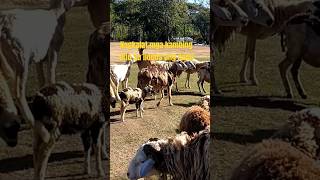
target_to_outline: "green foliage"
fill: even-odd
[[[209,8],[201,4],[197,4],[187,3],[186,0],[113,0],[111,7],[111,16],[112,26],[111,37],[116,40],[139,41],[166,41],[170,40],[174,37],[196,37],[201,41],[205,41],[207,40],[209,25]]]

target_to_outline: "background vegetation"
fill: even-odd
[[[112,24],[111,35],[112,40],[121,41],[121,40],[132,41],[168,41],[173,40],[174,37],[191,37],[198,42],[204,42],[208,43],[208,36],[210,19],[209,16],[209,7],[207,1],[195,1],[191,3],[184,0],[113,0],[111,4],[111,20]]]

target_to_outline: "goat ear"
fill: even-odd
[[[140,171],[140,177],[143,177],[147,176],[154,167],[155,163],[155,161],[151,159],[146,160],[141,166]]]
[[[146,144],[143,148],[143,152],[145,153],[147,157],[152,159],[154,160],[156,165],[161,163],[163,158],[161,155],[160,150],[160,149],[158,150],[154,148],[154,147],[149,144]]]

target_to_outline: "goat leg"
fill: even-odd
[[[173,106],[172,99],[172,85],[168,87],[168,93],[169,105],[172,106]]]
[[[44,143],[38,136],[36,143],[34,145],[34,156],[37,156],[35,157],[34,158],[35,173],[34,178],[36,180],[44,180],[45,178],[46,171],[49,157],[51,153],[54,146],[54,142],[53,138],[52,141],[48,143]]]
[[[54,50],[49,50],[49,59],[47,69],[48,67],[47,72],[47,77],[48,79],[46,83],[50,84],[54,84],[56,81],[56,73],[55,73],[58,57],[58,52]]]
[[[98,174],[99,177],[104,177],[104,172],[102,167],[101,154],[101,142],[102,128],[100,128],[98,135],[96,139],[96,141],[93,147],[94,147],[95,157],[96,163],[96,167]]]
[[[40,62],[36,64],[36,68],[38,79],[39,86],[40,88],[44,86],[45,84],[45,76],[43,62]]]
[[[288,69],[291,64],[291,63],[287,57],[279,64],[279,68],[283,84],[285,88],[287,94],[287,98],[290,98],[294,97],[292,95],[292,91],[288,80],[287,73]]]
[[[81,134],[81,137],[82,143],[84,147],[84,160],[85,158],[84,165],[84,173],[89,175],[90,174],[91,174],[90,160],[91,150],[91,146],[92,142],[90,136],[89,130],[87,130]]]
[[[121,104],[120,110],[121,116],[121,121],[124,122],[124,118],[126,110],[126,109],[128,105],[126,102],[122,101]]]
[[[28,71],[28,67],[25,67],[24,71],[16,77],[15,88],[16,86],[15,96],[17,99],[17,105],[22,115],[28,122],[33,128],[34,125],[34,118],[30,109],[29,108],[26,98],[25,90],[27,78]]]
[[[161,95],[161,97],[158,103],[157,102],[157,107],[159,107],[162,100],[163,100],[164,96],[164,89],[162,89],[161,91],[160,89]]]

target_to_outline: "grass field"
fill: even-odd
[[[289,115],[293,112],[309,106],[318,106],[320,101],[319,95],[320,83],[320,74],[319,70],[303,63],[300,70],[301,74],[301,79],[308,96],[308,100],[302,100],[299,96],[292,81],[291,84],[294,91],[295,98],[291,100],[282,97],[286,95],[281,80],[278,65],[284,57],[284,53],[281,52],[280,41],[279,37],[273,37],[263,41],[258,41],[257,46],[257,61],[256,63],[257,77],[260,83],[258,87],[239,83],[239,75],[244,52],[245,40],[243,36],[237,35],[235,41],[231,42],[225,53],[217,58],[216,76],[221,89],[224,95],[213,95],[215,106],[214,105],[213,121],[211,126],[214,137],[213,150],[212,148],[211,170],[213,171],[214,179],[227,179],[235,166],[239,163],[239,161],[247,151],[253,145],[271,136],[271,134],[287,121]],[[289,70],[290,81],[292,78]]]
[[[165,138],[170,137],[174,137],[176,133],[176,129],[185,110],[200,100],[201,95],[198,92],[198,88],[196,83],[197,79],[197,75],[195,74],[191,75],[191,89],[185,89],[184,86],[186,75],[184,72],[181,77],[177,79],[180,92],[173,95],[173,102],[174,106],[169,106],[166,96],[159,108],[155,107],[157,102],[151,96],[145,103],[145,110],[143,118],[136,118],[134,105],[130,105],[128,109],[123,123],[118,122],[120,118],[119,108],[120,104],[117,104],[116,108],[111,110],[110,117],[113,124],[111,124],[111,139],[110,144],[111,150],[111,170],[110,174],[112,179],[126,179],[127,168],[129,162],[134,155],[139,146],[152,137]],[[200,60],[209,60],[209,47],[197,47],[192,51],[197,55],[196,57]],[[119,43],[111,43],[111,62],[118,62],[118,54],[123,53],[119,48]],[[131,70],[129,82],[129,87],[136,87],[138,69],[136,64],[134,64]],[[144,53],[161,53],[168,52],[161,50],[150,50],[146,49]],[[205,88],[208,93],[209,91],[209,84],[205,83]],[[180,52],[177,50],[171,50],[170,53]],[[159,100],[159,94],[156,99]],[[130,52],[135,53],[132,49]]]
[[[65,41],[58,61],[57,70],[57,81],[63,80],[70,83],[79,82],[84,82],[88,63],[87,51],[89,36],[93,29],[86,8],[75,8],[68,14],[65,32]],[[47,179],[58,180],[79,179],[96,179],[96,172],[93,168],[95,167],[94,160],[92,162],[92,176],[83,175],[83,149],[79,134],[71,136],[62,136],[56,145],[50,157],[47,172]],[[19,134],[19,141],[17,146],[13,148],[0,148],[0,180],[29,180],[33,178],[32,141],[31,130],[22,130]],[[31,71],[29,75],[29,79],[27,85],[28,95],[32,95],[38,88],[37,80],[34,71],[35,67],[31,65]],[[106,161],[104,161],[104,166],[106,167]]]

